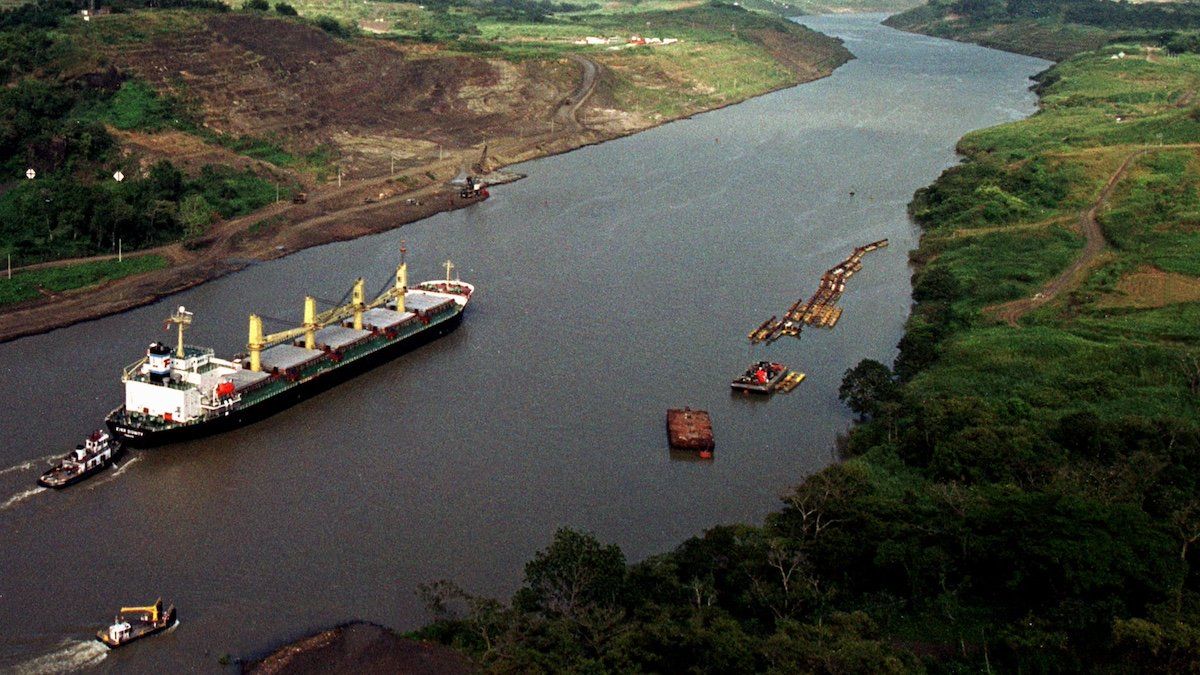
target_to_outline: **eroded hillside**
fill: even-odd
[[[219,133],[258,137],[277,137],[290,147],[305,151],[330,143],[354,161],[430,158],[442,148],[467,147],[498,136],[519,134],[521,121],[549,117],[556,103],[573,88],[577,69],[569,64],[534,61],[518,62],[445,54],[425,46],[402,46],[385,40],[341,41],[312,26],[285,20],[245,14],[214,15],[180,33],[156,36],[142,44],[111,50],[114,64],[159,88],[198,106],[206,126]]]

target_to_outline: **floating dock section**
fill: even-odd
[[[770,343],[784,336],[799,337],[804,325],[820,328],[833,328],[842,317],[843,308],[836,306],[845,290],[846,280],[862,269],[862,258],[868,253],[888,246],[889,240],[883,239],[854,249],[850,256],[823,274],[816,292],[806,300],[800,299],[790,307],[781,320],[774,315],[748,334],[751,343]]]
[[[789,373],[779,385],[777,389],[783,393],[789,393],[793,390],[805,379],[806,374],[794,371],[790,371]]]
[[[686,407],[682,409],[669,409],[667,415],[667,426],[670,445],[674,448],[699,451],[703,455],[711,453],[715,446],[713,435],[711,419],[707,411],[695,410]]]

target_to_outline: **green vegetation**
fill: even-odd
[[[1111,44],[1134,41],[1165,46],[1175,52],[1196,51],[1200,46],[1200,6],[1186,2],[1113,2],[1109,0],[931,0],[925,4],[889,18],[885,23],[894,27],[1056,60]]]
[[[352,24],[340,21],[332,16],[322,15],[315,18],[314,23],[317,27],[334,36],[344,39],[352,39],[358,35],[358,30],[356,26]]]
[[[216,219],[241,216],[274,201],[276,186],[252,173],[221,166],[205,166],[194,180],[185,177],[170,162],[162,161],[150,168],[146,176],[133,177],[119,183],[110,179],[82,182],[69,175],[56,174],[22,182],[0,196],[0,253],[9,254],[23,264],[63,257],[74,257],[115,251],[120,239],[127,251],[167,243],[187,234],[196,234]],[[284,188],[280,195],[290,197],[290,189]]]
[[[664,554],[628,566],[619,550],[578,532],[563,531],[526,567],[523,587],[506,603],[472,596],[443,581],[424,590],[437,620],[418,634],[464,649],[496,672],[983,672],[1189,672],[1200,668],[1200,581],[1194,545],[1200,535],[1200,295],[1181,300],[1157,290],[1144,295],[1128,281],[1135,270],[1169,270],[1200,282],[1200,146],[1159,146],[1159,134],[1197,138],[1191,93],[1200,81],[1200,56],[1146,58],[1146,52],[1125,45],[1126,58],[1110,59],[1116,50],[1073,57],[1041,77],[1042,111],[1030,119],[972,133],[959,144],[968,158],[915,196],[911,212],[924,228],[912,293],[916,304],[893,368],[869,360],[848,371],[839,394],[864,419],[841,448],[844,461],[805,479],[760,526],[719,526]],[[1111,244],[1078,288],[1010,326],[989,318],[992,304],[1031,296],[1068,266],[1082,245],[1074,224],[1127,159],[1131,162],[1100,217]]]
[[[96,97],[90,110],[82,107],[72,117],[79,121],[104,123],[121,130],[158,131],[189,126],[191,116],[177,99],[161,96],[147,84],[136,80],[124,80],[111,96]]]
[[[21,265],[58,258],[115,252],[119,240],[127,252],[199,233],[216,218],[243,215],[275,199],[275,184],[250,172],[210,166],[191,179],[167,162],[160,162],[144,173],[121,157],[109,129],[146,132],[182,129],[282,166],[306,166],[321,162],[323,153],[296,158],[269,140],[221,137],[201,129],[197,116],[179,99],[161,96],[146,84],[100,66],[89,50],[90,40],[133,39],[129,32],[112,29],[118,22],[100,22],[81,40],[70,2],[45,2],[0,13],[0,44],[5,47],[0,68],[4,88],[0,90],[0,169],[6,176],[21,177],[30,166],[38,172],[35,180],[15,179],[0,194],[0,251]],[[142,38],[186,24],[192,19],[174,10],[124,25],[138,25]],[[121,183],[110,178],[118,168],[127,176]],[[183,5],[209,7],[203,0]]]
[[[158,255],[143,255],[135,257],[130,257],[122,261],[108,260],[16,272],[11,279],[0,277],[0,307],[38,297],[45,292],[58,293],[83,288],[137,274],[164,268],[168,265],[167,259]]]

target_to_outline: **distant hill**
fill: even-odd
[[[757,9],[774,12],[786,16],[794,16],[837,13],[862,12],[896,12],[910,9],[919,5],[918,0],[742,0],[741,5],[751,9]]]
[[[1105,0],[934,0],[928,3],[889,18],[886,24],[904,30],[975,43],[1006,50],[1056,60],[1116,42],[1137,42],[1163,45],[1184,52],[1200,31],[1200,3],[1156,2],[1134,3]]]

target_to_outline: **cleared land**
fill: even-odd
[[[151,249],[172,263],[172,267],[113,281],[85,293],[27,299],[0,315],[0,341],[130,308],[237,269],[253,260],[277,257],[305,247],[385,230],[444,210],[470,204],[445,183],[463,169],[481,172],[590,144],[825,75],[850,56],[839,42],[782,20],[731,7],[703,6],[599,16],[604,28],[625,32],[649,19],[686,37],[676,44],[621,49],[585,48],[562,39],[530,50],[516,38],[479,48],[378,38],[341,39],[303,21],[249,13],[208,13],[177,10],[141,11],[67,26],[76,61],[67,64],[68,77],[89,78],[100,67],[132,76],[138,87],[123,85],[104,115],[120,145],[120,164],[128,174],[147,178],[161,159],[172,161],[190,176],[210,164],[238,167],[257,177],[259,192],[278,186],[280,200],[246,216],[220,220],[183,242]],[[138,128],[147,111],[161,108],[159,101],[174,101],[198,122],[165,120],[155,128]],[[596,33],[596,25],[570,26],[574,37]],[[290,203],[295,192],[307,192],[305,203]]]
[[[1106,308],[1157,308],[1175,304],[1200,302],[1200,278],[1174,273],[1164,272],[1152,267],[1145,267],[1121,277],[1115,287],[1114,291],[1105,295],[1097,301],[1097,307]]]

